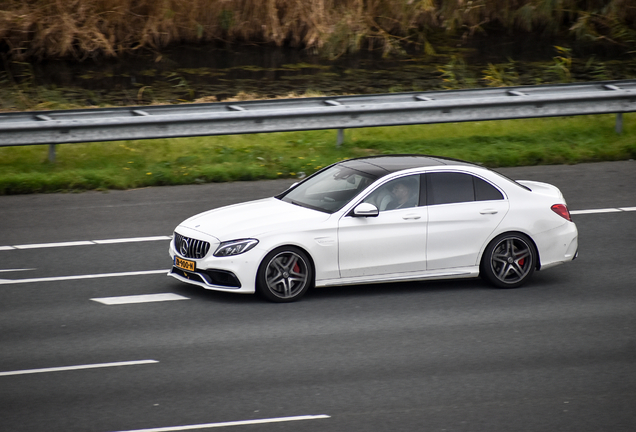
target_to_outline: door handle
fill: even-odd
[[[421,218],[421,216],[417,214],[410,214],[403,216],[403,219],[406,220],[416,220]]]
[[[480,214],[484,215],[491,214],[497,214],[498,212],[498,210],[494,209],[485,209],[480,211]]]

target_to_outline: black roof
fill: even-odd
[[[378,177],[382,177],[390,173],[411,168],[439,166],[442,165],[458,165],[475,166],[475,164],[455,159],[431,156],[413,154],[413,155],[406,154],[404,155],[390,155],[367,157],[352,159],[340,162],[339,164],[355,170],[367,173]]]

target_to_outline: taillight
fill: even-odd
[[[551,210],[555,212],[557,214],[567,220],[571,222],[572,221],[569,210],[568,209],[566,205],[562,204],[556,204],[551,207]]]

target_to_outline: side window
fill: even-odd
[[[477,201],[498,200],[502,200],[504,198],[501,192],[489,183],[479,178],[475,177],[474,176],[475,197]]]
[[[428,205],[447,204],[451,203],[468,202],[475,200],[475,194],[473,184],[473,176],[461,173],[430,173],[427,180],[427,187]]]
[[[375,205],[380,211],[384,211],[403,208],[415,207],[419,205],[420,187],[420,175],[410,175],[412,176],[403,177],[393,180],[380,187],[370,194],[364,201]]]
[[[428,199],[426,204],[431,205],[490,200],[498,200],[503,199],[502,193],[489,183],[481,179],[465,173],[429,173],[427,180],[427,193]]]

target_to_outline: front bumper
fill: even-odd
[[[220,270],[207,270],[197,269],[193,272],[189,271],[173,266],[169,274],[187,282],[199,282],[211,287],[233,290],[239,289],[241,288],[241,284],[238,278],[231,272]]]
[[[175,250],[174,240],[170,242],[169,253],[172,260],[173,266],[167,275],[183,282],[199,286],[206,289],[226,292],[255,293],[255,283],[258,266],[262,258],[257,250],[253,249],[241,255],[226,257],[217,257],[213,256],[214,245],[205,257],[198,259],[184,257]],[[187,270],[174,266],[175,256],[195,263],[195,269]]]

